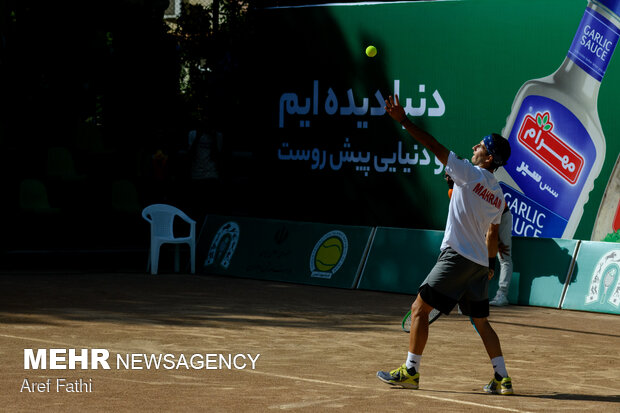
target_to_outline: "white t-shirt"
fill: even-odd
[[[445,170],[454,182],[454,186],[449,206],[449,210],[444,237],[441,246],[441,251],[450,246],[461,255],[472,261],[484,266],[488,266],[488,249],[486,245],[486,234],[491,224],[499,224],[505,206],[505,202],[502,190],[493,173],[480,167],[472,165],[470,161],[458,158],[454,152],[450,152]]]

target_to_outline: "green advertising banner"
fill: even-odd
[[[199,272],[212,274],[345,288],[355,287],[363,258],[368,246],[372,229],[367,227],[344,226],[240,217],[209,215],[205,220],[199,238],[197,250],[197,267]]]
[[[544,307],[559,308],[567,283],[574,283],[574,278],[570,278],[576,249],[580,241],[559,239],[522,237],[513,237],[512,255],[514,267],[508,294],[510,304],[539,306]],[[489,297],[493,298],[497,292],[499,276],[499,263],[496,267],[495,275],[489,284]]]
[[[417,294],[418,288],[436,262],[440,252],[440,248],[444,233],[443,231],[431,231],[390,228],[377,228],[360,280],[358,288],[362,289],[402,293]]]
[[[460,0],[328,5],[260,10],[254,38],[251,73],[238,80],[253,92],[239,98],[248,110],[239,122],[244,148],[252,156],[242,161],[248,170],[257,211],[269,217],[345,224],[443,230],[448,206],[442,166],[429,151],[409,139],[407,133],[384,113],[384,99],[397,92],[410,118],[463,158],[471,157],[472,147],[490,132],[509,134],[514,151],[514,169],[503,174],[513,215],[515,236],[589,239],[613,232],[613,217],[618,205],[615,196],[604,196],[619,178],[611,173],[620,151],[620,118],[616,113],[620,84],[619,58],[606,53],[607,63],[599,91],[598,80],[574,63],[564,69],[579,74],[596,99],[581,105],[576,84],[552,96],[573,96],[563,103],[574,115],[555,115],[556,103],[530,113],[520,103],[545,104],[542,100],[518,92],[525,82],[553,74],[585,37],[581,24],[587,2],[581,0]],[[578,122],[592,139],[571,142],[566,131],[579,130]],[[528,135],[537,131],[546,134],[534,145]],[[507,130],[518,121],[525,125],[521,135],[516,125],[512,134]],[[371,58],[364,52],[369,45],[375,46],[377,54]],[[600,120],[599,133],[590,128]],[[540,88],[533,94],[551,95]],[[536,159],[525,158],[525,151],[534,155]]]
[[[358,288],[372,290],[416,294],[419,287],[433,267],[439,254],[444,231],[431,231],[390,228],[377,228],[360,280]],[[572,240],[520,237],[513,237],[513,262],[514,268],[508,295],[509,302],[513,304],[559,308],[572,265],[578,241]],[[495,270],[495,276],[489,283],[489,298],[494,297],[498,289],[499,263]]]
[[[573,276],[562,304],[562,309],[580,310],[585,311],[620,314],[620,245],[612,243],[594,242],[585,241],[581,243],[577,256],[575,268],[573,272]]]

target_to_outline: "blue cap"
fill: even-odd
[[[510,146],[507,140],[499,135],[492,134],[484,137],[483,142],[486,148],[488,153],[493,156],[493,163],[497,166],[502,166],[506,164],[510,156],[511,152]]]
[[[620,16],[620,0],[593,0],[594,2],[604,6],[612,12],[616,14],[618,16]]]

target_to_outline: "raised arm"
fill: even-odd
[[[409,120],[402,106],[400,105],[398,95],[394,95],[394,99],[391,95],[385,102],[386,103],[385,110],[391,117],[402,125],[413,138],[433,153],[439,160],[442,164],[446,165],[450,151],[432,136]]]

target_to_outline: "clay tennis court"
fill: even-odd
[[[616,378],[620,367],[620,317],[612,315],[518,306],[492,308],[490,318],[501,339],[516,393],[513,397],[486,395],[480,389],[491,379],[492,369],[479,338],[465,316],[451,315],[434,323],[422,362],[420,391],[391,388],[375,379],[377,369],[392,369],[404,362],[408,337],[400,330],[400,319],[412,300],[408,295],[331,288],[204,275],[167,274],[154,276],[138,273],[13,273],[0,275],[0,366],[0,410],[16,412],[37,411],[311,411],[528,412],[618,411],[620,407],[620,384]],[[25,348],[92,348],[109,350],[110,355],[136,353],[200,354],[260,354],[253,370],[247,358],[245,369],[155,369],[65,370],[24,370]],[[93,391],[77,393],[55,392],[28,392],[21,389],[24,383],[59,379],[90,381]]]

